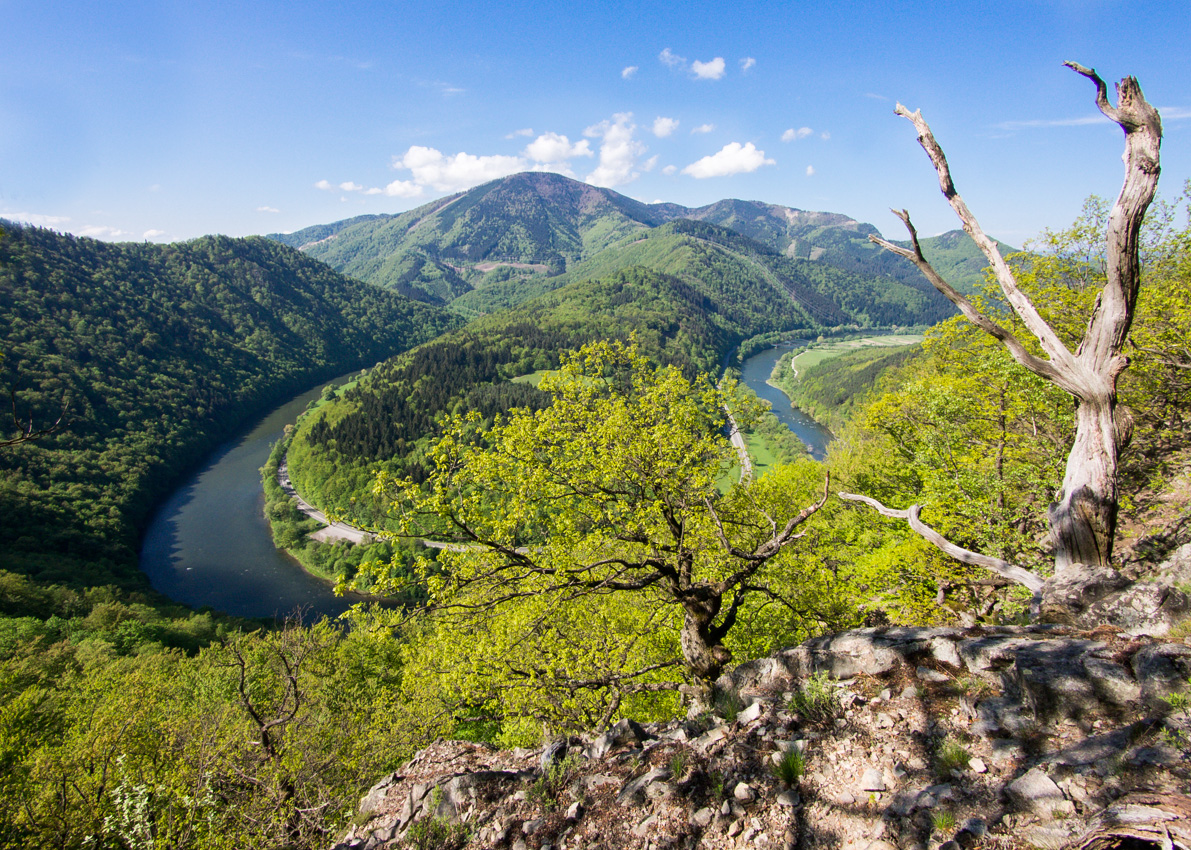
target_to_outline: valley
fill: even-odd
[[[1010,630],[1029,616],[1022,594],[940,554],[912,532],[830,496],[836,490],[870,493],[890,505],[916,504],[947,537],[1041,572],[1047,570],[1043,530],[1074,428],[1068,397],[1014,368],[1007,355],[965,326],[923,280],[869,248],[870,227],[844,216],[734,200],[696,209],[640,203],[554,175],[515,175],[396,217],[365,216],[270,239],[206,239],[175,246],[110,245],[5,223],[1,251],[5,375],[22,421],[52,424],[66,406],[65,426],[0,451],[0,494],[6,514],[0,544],[0,695],[20,709],[0,716],[0,830],[23,841],[69,813],[70,847],[112,828],[119,802],[91,769],[100,751],[124,789],[134,780],[154,787],[155,822],[187,846],[215,846],[206,829],[254,847],[285,833],[314,848],[351,816],[355,793],[438,737],[509,747],[627,719],[664,724],[714,691],[716,677],[784,647],[871,622],[933,626],[964,620]],[[1138,415],[1122,486],[1142,495],[1124,510],[1142,513],[1186,470],[1184,414],[1191,400],[1169,356],[1190,291],[1184,232],[1154,243],[1121,397]],[[1036,254],[1012,259],[1060,332],[1077,336],[1093,292],[1075,290]],[[394,536],[366,547],[309,539],[313,526],[276,482],[283,447],[296,490],[324,512]],[[726,438],[725,405],[740,419],[755,475],[745,478]],[[946,233],[926,248],[963,279],[970,252]],[[279,763],[260,750],[271,712],[288,712]],[[189,794],[213,777],[251,777],[198,805]],[[65,775],[85,790],[87,803],[52,796],[49,783]],[[1166,543],[1121,541],[1125,567]],[[831,430],[797,417],[771,379]],[[789,340],[816,340],[791,370]],[[396,601],[375,607],[364,593]]]

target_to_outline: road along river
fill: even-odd
[[[322,384],[276,409],[217,450],[157,510],[142,544],[140,564],[155,589],[175,600],[197,607],[208,606],[242,617],[283,617],[301,609],[305,617],[333,616],[347,609],[357,598],[335,596],[329,584],[306,573],[296,561],[274,547],[264,512],[260,473],[273,443],[321,391]],[[787,349],[777,348],[758,353],[743,364],[743,381],[762,398],[772,403],[775,414],[806,444],[814,457],[822,459],[831,433],[793,408],[784,393],[766,383],[776,361]],[[350,375],[330,383],[343,383]]]

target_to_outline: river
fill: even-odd
[[[742,364],[742,382],[762,399],[769,402],[775,415],[807,446],[810,453],[817,461],[825,458],[827,445],[832,439],[831,432],[793,406],[785,393],[767,382],[778,359],[790,350],[792,346],[783,346],[769,349],[752,356]]]
[[[267,460],[272,445],[281,437],[286,424],[293,423],[310,401],[319,397],[324,383],[272,411],[259,422],[217,449],[156,511],[142,543],[140,565],[155,589],[174,600],[197,607],[206,605],[233,615],[248,617],[283,617],[301,609],[304,619],[338,615],[357,600],[334,595],[329,584],[306,573],[296,560],[274,547],[264,513],[260,469]],[[358,373],[354,372],[329,383],[340,383]]]
[[[280,617],[301,610],[304,617],[335,616],[348,608],[356,599],[334,596],[329,584],[306,573],[298,562],[274,547],[264,513],[260,471],[274,442],[281,437],[285,425],[294,422],[310,401],[319,397],[323,384],[268,413],[261,421],[217,449],[158,509],[146,533],[139,562],[155,589],[173,599],[196,607],[207,606],[243,617]],[[813,456],[822,459],[831,433],[792,407],[784,393],[766,383],[776,361],[788,349],[776,348],[759,353],[743,363],[742,380],[762,398],[772,403],[775,414],[809,447]],[[341,384],[351,374],[331,382]]]

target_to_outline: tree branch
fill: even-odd
[[[867,504],[884,516],[907,520],[912,530],[947,555],[963,563],[987,569],[1036,593],[1042,589],[1043,579],[1035,573],[1002,560],[965,549],[949,541],[919,519],[920,506],[915,504],[906,510],[893,509],[868,496],[839,492],[840,499]]]

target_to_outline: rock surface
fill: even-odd
[[[1117,846],[1191,848],[1182,838],[1191,831],[1191,717],[1163,698],[1186,689],[1191,672],[1191,646],[1128,635],[1120,628],[1031,627],[865,629],[819,638],[736,668],[718,682],[748,707],[730,720],[713,716],[643,726],[624,719],[602,734],[567,739],[565,751],[557,740],[538,750],[501,751],[468,742],[438,741],[375,786],[362,800],[356,826],[336,843],[335,850],[416,847],[409,829],[420,821],[440,825],[444,848],[511,848],[573,850],[604,848],[744,848],[860,850],[967,850],[974,847],[1075,847],[1099,850]],[[787,705],[802,678],[823,672],[835,677],[836,712],[810,723]],[[790,752],[801,753],[802,775],[780,775],[776,765]]]

